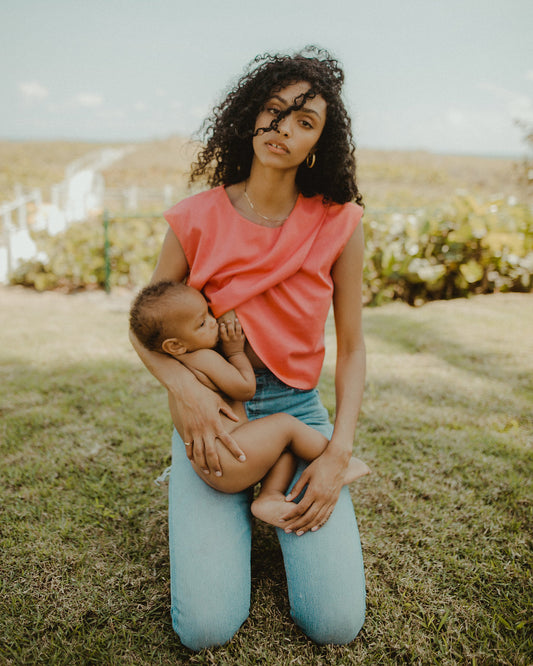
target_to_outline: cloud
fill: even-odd
[[[433,138],[430,133],[426,131],[427,143],[431,141],[435,142],[435,137],[443,137],[441,150],[448,152],[464,152],[484,154],[489,152],[486,147],[490,146],[490,154],[514,155],[520,153],[522,149],[522,137],[514,122],[517,116],[513,115],[505,102],[501,104],[488,104],[483,107],[472,108],[468,106],[447,108],[436,117],[433,126]]]
[[[190,114],[194,119],[199,120],[203,120],[209,112],[209,107],[206,105],[197,105],[199,106],[194,106],[189,109]]]
[[[446,116],[447,122],[452,126],[457,127],[461,127],[465,126],[468,122],[467,116],[464,112],[456,108],[452,108],[447,111]]]
[[[18,84],[18,88],[22,95],[28,99],[40,100],[48,97],[49,93],[48,89],[39,83],[35,81],[31,81],[27,82],[22,82]]]
[[[94,108],[99,107],[103,105],[104,99],[102,95],[95,93],[79,93],[75,98],[76,104],[81,107]]]
[[[108,109],[97,111],[97,117],[108,120],[117,120],[126,119],[127,115],[124,110],[116,108],[112,108]]]
[[[489,83],[480,83],[479,88],[489,92],[504,104],[504,108],[512,119],[516,119],[533,120],[533,99],[529,96],[525,94],[516,92],[503,87]]]

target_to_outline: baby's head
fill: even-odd
[[[218,340],[218,323],[209,311],[207,303],[201,292],[182,283],[163,281],[146,287],[139,292],[130,310],[130,326],[139,341],[149,350],[167,353],[176,357],[184,353],[214,347]]]

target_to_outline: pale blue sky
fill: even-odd
[[[526,0],[276,0],[259,2],[252,0],[0,0],[0,82],[3,96],[0,108],[0,138],[138,140],[194,132],[206,112],[249,60],[262,51],[295,49],[314,42],[331,50],[343,63],[346,73],[345,98],[352,114],[357,144],[363,147],[425,149],[444,152],[515,155],[524,153],[521,131],[512,123],[516,117],[533,121],[533,2]]]

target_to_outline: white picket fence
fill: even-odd
[[[157,188],[148,188],[135,185],[125,188],[106,188],[101,172],[133,150],[134,146],[116,149],[110,148],[91,152],[70,163],[65,171],[65,180],[51,187],[46,202],[40,189],[25,192],[19,185],[14,200],[0,205],[0,283],[6,283],[21,262],[39,257],[37,248],[30,232],[44,230],[53,236],[65,230],[72,224],[86,220],[108,209],[111,214],[162,211],[168,208],[185,194],[183,187],[168,185]]]
[[[72,224],[86,220],[93,215],[101,213],[104,205],[105,193],[104,181],[101,171],[131,151],[133,147],[116,149],[109,148],[89,153],[69,164],[65,172],[65,179],[51,188],[49,201],[44,202],[41,190],[24,191],[19,187],[14,200],[0,205],[0,283],[7,283],[10,276],[21,262],[37,257],[37,249],[29,231],[46,230],[49,234],[54,235],[63,231]]]
[[[37,248],[29,232],[28,223],[28,213],[37,210],[42,204],[41,190],[37,189],[27,194],[20,194],[15,201],[0,206],[0,217],[2,225],[2,233],[0,239],[0,283],[5,283],[13,269],[22,261],[30,259],[37,256]]]

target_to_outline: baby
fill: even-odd
[[[237,460],[225,447],[220,447],[219,456],[223,472],[220,476],[204,474],[199,466],[191,459],[191,464],[200,478],[217,490],[227,493],[236,493],[262,481],[260,493],[251,506],[252,513],[258,518],[277,527],[283,527],[283,518],[288,509],[285,494],[296,470],[296,456],[306,461],[315,460],[325,449],[329,441],[320,433],[287,413],[278,413],[248,422],[243,402],[252,398],[255,392],[255,373],[244,351],[245,337],[239,321],[228,313],[219,325],[209,311],[207,302],[199,290],[177,282],[160,282],[142,289],[133,303],[130,314],[131,328],[141,343],[148,349],[171,355],[184,365],[207,387],[222,394],[239,418],[236,423],[221,413],[225,428],[245,453],[246,461]],[[345,474],[344,485],[369,473],[371,469],[362,461],[352,456]],[[182,438],[176,413],[171,416]],[[224,357],[213,348],[220,344]]]

